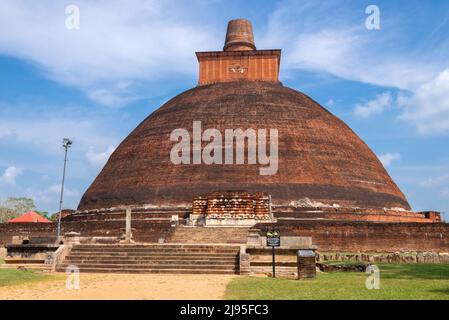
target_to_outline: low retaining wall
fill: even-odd
[[[61,233],[76,232],[85,237],[122,237],[125,226],[125,221],[117,220],[112,221],[91,221],[85,222],[79,221],[63,222],[61,226]],[[0,225],[0,247],[12,243],[12,236],[33,237],[46,237],[56,239],[57,229],[57,225],[53,223],[4,223]],[[132,221],[133,239],[137,242],[146,242],[153,243],[158,242],[158,238],[167,238],[172,231],[171,224],[168,220],[141,220],[137,221]]]
[[[441,222],[441,212],[432,211],[416,212],[392,209],[366,208],[330,207],[303,207],[281,206],[274,206],[273,211],[275,218],[292,218],[327,219],[336,220],[359,221],[386,222],[408,222],[431,223]]]
[[[354,261],[372,263],[424,263],[449,264],[449,252],[443,252],[438,253],[434,252],[394,252],[396,253],[382,254],[356,253],[317,253],[317,261],[321,262],[326,261]]]
[[[318,251],[339,252],[413,252],[417,251],[424,252],[449,252],[449,223],[385,223],[318,220],[278,220],[278,223],[259,223],[253,228],[260,230],[260,236],[266,235],[267,230],[275,228],[281,231],[281,238],[291,236],[312,237],[313,244],[318,246]],[[125,226],[125,220],[114,220],[110,221],[63,221],[62,226],[62,234],[69,232],[76,232],[85,237],[121,237]],[[14,236],[55,237],[56,233],[56,224],[22,223],[0,224],[0,246],[11,243]],[[136,242],[157,242],[159,238],[168,238],[172,231],[171,222],[167,219],[161,220],[156,219],[152,220],[132,220],[133,238]]]
[[[55,224],[51,223],[0,223],[0,246],[4,246],[12,243],[12,237],[14,236],[31,237],[29,236],[40,237],[56,237],[56,228]]]
[[[251,274],[262,274],[272,276],[272,249],[268,247],[261,247],[259,248],[246,248],[246,254],[248,255],[249,263],[249,269]],[[283,277],[297,277],[297,253],[298,249],[288,248],[275,248],[276,256],[276,275]]]
[[[347,252],[388,252],[390,253],[398,251],[407,252],[414,251],[449,252],[449,223],[395,223],[351,221],[311,220],[292,220],[280,220],[276,223],[260,223],[253,227],[260,230],[260,235],[265,235],[268,230],[275,228],[281,232],[281,241],[283,236],[295,236],[312,237],[314,245],[318,245],[318,250],[322,251]]]

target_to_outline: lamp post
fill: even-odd
[[[73,142],[69,139],[68,138],[64,138],[63,140],[63,144],[62,145],[65,150],[64,162],[61,189],[60,195],[59,210],[58,224],[57,231],[57,238],[58,244],[60,241],[61,225],[61,221],[63,198],[64,187],[65,177],[67,158],[68,147],[69,148],[70,148]]]

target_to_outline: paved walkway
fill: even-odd
[[[224,298],[226,287],[230,280],[237,276],[231,275],[171,275],[149,274],[81,274],[80,279],[80,290],[70,290],[66,289],[66,276],[62,273],[55,273],[55,279],[5,287],[0,287],[0,300],[9,299],[48,299],[52,300],[59,299],[65,300],[70,299],[179,299],[220,299]]]

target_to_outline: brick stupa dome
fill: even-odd
[[[85,210],[131,205],[189,205],[193,197],[213,191],[240,190],[251,192],[264,192],[271,195],[274,204],[287,205],[304,198],[327,205],[337,204],[348,207],[375,208],[397,208],[410,209],[407,200],[388,174],[374,153],[345,123],[303,93],[283,86],[278,80],[280,50],[256,50],[251,31],[246,42],[245,37],[251,28],[240,20],[235,20],[234,25],[228,26],[228,32],[235,32],[227,37],[232,43],[225,46],[225,51],[196,53],[200,64],[199,85],[176,96],[150,115],[119,145],[95,180],[83,196],[78,209]],[[222,165],[190,164],[175,165],[170,160],[170,152],[174,142],[170,141],[170,133],[177,128],[184,128],[192,132],[192,121],[201,121],[203,131],[209,128],[216,128],[222,132],[226,129],[243,128],[264,129],[277,128],[279,133],[279,160],[277,173],[273,175],[259,175],[259,164]]]

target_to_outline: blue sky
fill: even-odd
[[[40,210],[57,211],[63,154],[60,141],[66,136],[75,140],[69,156],[65,207],[75,208],[83,193],[101,169],[110,154],[123,138],[143,119],[171,97],[196,85],[198,68],[194,51],[222,50],[227,20],[246,17],[253,22],[256,44],[261,49],[282,48],[280,79],[285,85],[306,93],[345,121],[373,150],[382,160],[390,174],[406,195],[414,210],[449,210],[449,1],[145,1],[141,0],[121,1],[40,1],[0,0],[0,199],[11,196],[28,196],[35,200]],[[65,27],[66,7],[74,3],[80,10],[80,30],[70,30]],[[372,3],[380,8],[380,30],[367,30],[365,8]]]

